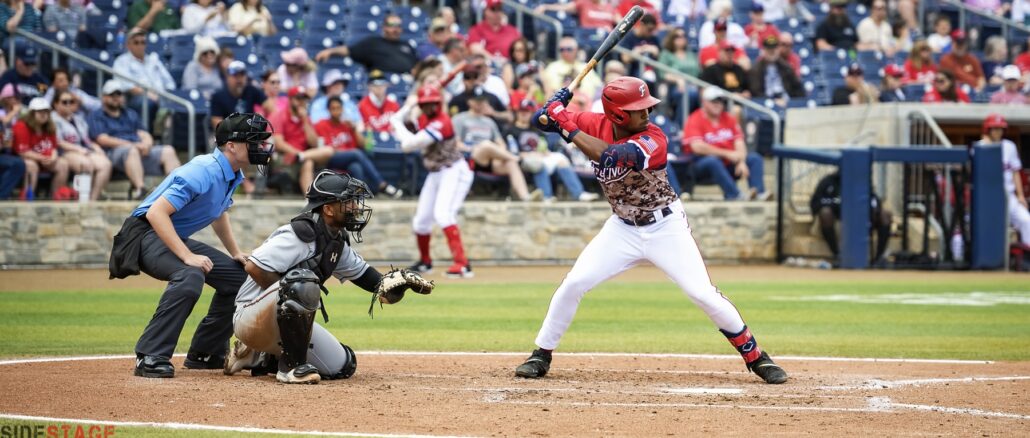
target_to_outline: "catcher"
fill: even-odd
[[[354,351],[340,342],[319,324],[314,324],[315,314],[321,307],[321,292],[329,293],[322,284],[331,276],[349,281],[373,294],[373,302],[392,304],[400,301],[409,288],[420,294],[429,294],[435,285],[411,271],[393,270],[383,275],[364,261],[350,246],[348,231],[356,242],[361,242],[361,232],[368,223],[372,210],[364,201],[372,196],[367,185],[358,179],[325,169],[316,176],[306,195],[308,202],[304,212],[276,230],[249,257],[244,270],[250,275],[237,294],[234,321],[235,341],[227,353],[224,374],[231,375],[249,368],[255,376],[275,371],[277,380],[284,383],[317,383],[323,379],[341,379],[350,377],[356,370],[357,362]],[[329,319],[323,307],[321,312],[326,323]]]

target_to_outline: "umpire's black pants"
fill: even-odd
[[[169,282],[153,316],[134,348],[138,354],[171,358],[184,325],[200,296],[205,282],[216,290],[207,314],[197,327],[189,351],[223,357],[233,330],[232,321],[235,308],[234,304],[237,293],[247,276],[242,266],[230,257],[206,244],[188,239],[184,242],[194,254],[207,256],[213,262],[213,269],[205,275],[202,269],[186,265],[164,244],[154,231],[150,230],[143,236],[140,257],[140,267],[143,272],[157,279]]]

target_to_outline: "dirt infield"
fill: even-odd
[[[224,376],[218,371],[195,371],[178,368],[175,379],[147,379],[132,377],[132,358],[31,363],[0,362],[0,413],[107,421],[141,421],[330,432],[401,435],[528,436],[795,435],[799,434],[896,436],[909,435],[987,436],[1024,435],[1030,428],[1030,365],[1023,363],[865,361],[859,360],[780,358],[792,377],[786,385],[767,385],[744,371],[739,358],[695,356],[557,354],[550,376],[539,380],[516,379],[512,370],[523,359],[522,355],[463,353],[359,353],[359,371],[352,379],[311,386],[288,386],[275,383],[273,377]]]

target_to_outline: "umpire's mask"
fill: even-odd
[[[216,143],[220,146],[230,141],[247,144],[249,164],[259,166],[259,171],[263,174],[265,168],[270,162],[275,145],[266,141],[272,134],[271,126],[268,120],[259,114],[251,113],[233,113],[219,123],[215,131]]]
[[[312,211],[326,204],[334,202],[343,202],[346,208],[344,229],[352,233],[356,242],[363,242],[360,233],[370,220],[372,209],[365,204],[365,199],[373,197],[368,186],[357,178],[330,170],[322,170],[314,179],[306,194],[309,203],[305,206],[305,211]]]

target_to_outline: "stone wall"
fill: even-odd
[[[485,264],[535,264],[573,261],[611,214],[607,202],[551,204],[473,201],[466,203],[460,216],[463,237],[470,259]],[[106,266],[113,236],[136,204],[114,201],[85,204],[62,202],[0,202],[0,267],[51,266]],[[685,207],[694,235],[707,259],[715,263],[751,263],[772,261],[775,249],[775,203],[689,202]],[[373,201],[373,221],[363,234],[365,242],[356,245],[357,250],[369,261],[407,264],[416,259],[417,253],[409,224],[415,208],[414,201]],[[241,248],[246,251],[259,245],[270,232],[293,217],[304,204],[299,201],[253,201],[239,200],[231,212],[234,233]],[[440,230],[435,230],[432,245],[434,259],[449,260],[450,256]],[[212,230],[208,228],[193,237],[222,249]]]

